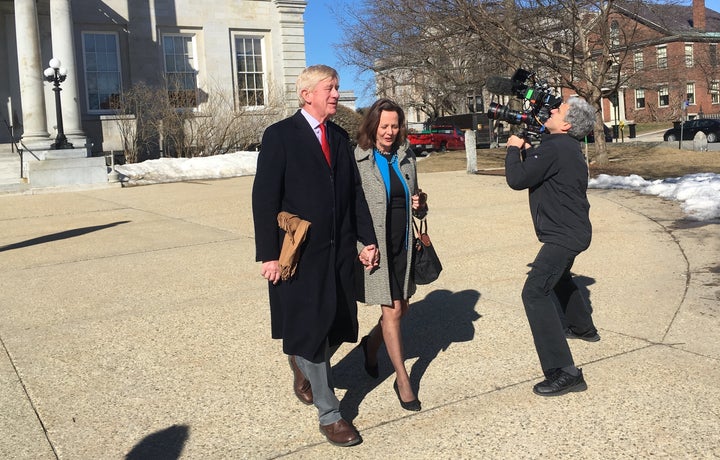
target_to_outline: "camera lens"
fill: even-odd
[[[518,124],[525,123],[531,120],[530,116],[526,113],[513,110],[506,106],[494,102],[490,104],[487,116],[492,119],[505,121],[511,124]]]

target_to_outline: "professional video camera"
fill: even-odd
[[[528,134],[541,134],[545,131],[543,124],[549,119],[551,110],[560,106],[562,98],[554,95],[553,90],[546,81],[538,80],[535,73],[518,68],[511,79],[500,77],[489,77],[486,83],[486,89],[493,94],[502,95],[512,95],[523,101],[523,107],[522,111],[514,110],[495,102],[491,102],[487,114],[489,118],[517,125],[524,124]]]

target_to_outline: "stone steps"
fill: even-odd
[[[21,163],[19,154],[17,152],[13,153],[11,150],[0,150],[0,185],[11,184],[17,184],[22,183],[20,176]]]
[[[23,167],[21,168],[20,154],[12,151],[11,144],[0,144],[0,193],[22,192],[26,190],[53,187],[80,186],[107,184],[108,180],[107,169],[104,157],[86,157],[87,153],[85,149],[53,150],[46,150],[31,152],[26,150],[23,154]]]

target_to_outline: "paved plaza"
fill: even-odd
[[[539,246],[532,229],[525,192],[511,191],[501,176],[469,175],[462,171],[420,174],[419,183],[429,195],[429,232],[446,267],[437,283],[419,288],[404,325],[408,369],[424,410],[412,414],[401,409],[393,392],[390,362],[382,350],[379,379],[373,380],[363,372],[361,352],[352,344],[344,345],[333,358],[335,383],[344,416],[358,427],[364,443],[350,448],[333,447],[319,434],[315,409],[299,403],[293,394],[291,373],[279,342],[271,340],[266,286],[255,261],[250,196],[253,177],[0,197],[0,458],[7,459],[342,459],[346,458],[497,459],[720,458],[720,222],[687,221],[678,203],[626,191],[590,190],[594,236],[590,249],[579,257],[573,270],[590,296],[601,342],[571,341],[571,349],[588,382],[588,391],[555,398],[536,397],[531,388],[542,376],[519,295],[525,276]],[[380,307],[360,305],[361,336],[376,323]]]

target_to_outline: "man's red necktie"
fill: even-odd
[[[324,123],[322,123],[319,125],[321,132],[321,147],[327,161],[328,165],[331,165],[331,159],[330,148],[326,132],[326,127]]]

